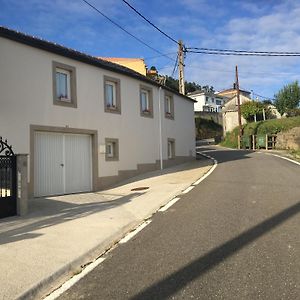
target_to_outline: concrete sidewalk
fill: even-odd
[[[135,178],[117,187],[100,192],[59,196],[34,199],[30,201],[29,214],[25,217],[11,217],[0,221],[0,299],[26,299],[41,298],[54,288],[71,276],[81,270],[81,266],[89,262],[103,253],[118,241],[127,233],[180,193],[208,171],[212,165],[211,160],[202,159],[160,171],[151,172]],[[149,187],[148,189],[137,191],[130,190],[141,187]]]

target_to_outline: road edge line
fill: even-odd
[[[270,155],[286,160],[295,164],[300,165],[300,162],[294,160],[280,155],[272,153],[258,152],[259,153],[263,153],[269,155]]]

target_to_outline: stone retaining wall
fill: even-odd
[[[277,134],[277,137],[276,148],[281,149],[285,149],[300,150],[300,127],[296,127],[286,132],[282,132]]]

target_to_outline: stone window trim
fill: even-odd
[[[52,71],[53,91],[53,104],[55,105],[68,107],[77,108],[77,99],[76,78],[76,68],[72,66],[61,63],[60,62],[52,61]],[[58,98],[57,99],[56,90],[56,69],[60,69],[68,71],[70,74],[70,86],[71,100],[70,102],[62,101]]]
[[[104,75],[103,79],[104,95],[104,111],[106,112],[118,114],[121,114],[121,83],[120,79]],[[106,99],[106,84],[107,82],[111,82],[115,83],[116,87],[116,96],[115,94],[116,100],[116,108],[111,108],[107,106]]]
[[[164,102],[165,114],[165,118],[172,120],[174,120],[174,98],[172,93],[166,92],[165,91]],[[171,111],[169,112],[167,111],[166,104],[166,100],[167,102],[166,98],[169,97],[170,97],[171,104],[170,102],[171,107]]]
[[[108,147],[106,146],[110,143],[114,144],[113,149],[114,152],[112,157],[108,155],[107,151],[106,150],[105,156],[105,160],[108,161],[119,161],[119,140],[115,138],[105,138],[105,146]]]
[[[151,87],[144,85],[140,85],[139,93],[140,105],[140,115],[144,117],[151,118],[153,118],[153,89]],[[141,94],[142,90],[144,90],[148,92],[149,110],[149,112],[146,112],[142,110],[142,103]]]
[[[168,138],[167,141],[168,142],[167,145],[167,155],[169,160],[171,159],[175,159],[175,139],[172,138]],[[171,142],[171,158],[169,155],[169,146]]]

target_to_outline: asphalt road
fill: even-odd
[[[264,154],[242,151],[216,150],[212,147],[201,149],[218,160],[218,165],[214,172],[187,194],[181,196],[179,201],[165,212],[158,212],[148,226],[126,244],[122,244],[109,253],[106,260],[58,299],[149,299],[153,300],[166,299],[300,299],[300,249],[299,240],[300,216],[300,167],[282,159]]]

